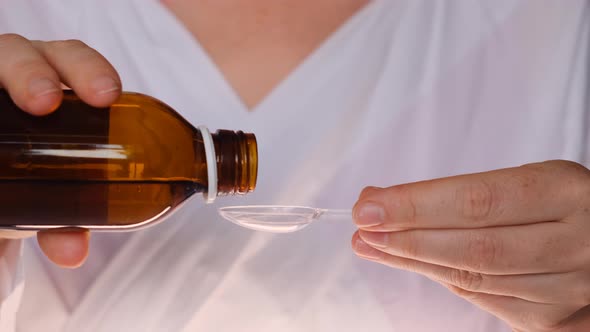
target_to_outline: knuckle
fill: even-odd
[[[403,225],[413,225],[417,223],[417,212],[415,199],[413,196],[410,185],[400,185],[389,188],[387,207],[393,209],[393,211],[387,211],[392,215],[396,215],[396,223]]]
[[[456,191],[455,204],[458,215],[464,218],[475,221],[479,221],[495,217],[499,214],[500,210],[499,208],[501,199],[500,191],[493,185],[483,180],[482,180],[459,187]]]
[[[477,272],[483,272],[493,268],[501,252],[501,245],[499,239],[489,234],[475,234],[473,238],[467,241],[466,251],[464,251],[463,266],[466,270]]]
[[[554,176],[559,177],[560,180],[568,190],[577,193],[581,190],[587,193],[590,189],[590,171],[584,166],[576,162],[565,160],[552,160],[540,164],[543,166],[536,166],[546,172],[551,172]],[[534,169],[535,164],[531,165],[524,165]]]
[[[480,290],[483,281],[483,277],[481,273],[472,272],[464,270],[452,269],[449,276],[450,282],[460,288],[470,291],[476,291]]]
[[[564,177],[566,182],[564,185],[572,195],[572,198],[576,200],[581,199],[581,203],[583,203],[587,207],[590,202],[590,171],[582,165],[572,162],[566,161],[567,167],[564,163]]]
[[[390,240],[393,242],[399,243],[400,250],[403,257],[413,258],[418,257],[419,253],[419,249],[418,245],[419,241],[416,237],[416,232],[405,231],[398,234],[395,239],[391,239],[395,234],[390,235]]]
[[[81,50],[79,49],[89,48],[85,43],[79,40],[75,39],[69,39],[67,40],[59,40],[46,42],[46,45],[51,48],[55,50],[66,51]]]
[[[566,170],[570,170],[575,172],[579,172],[583,173],[588,171],[584,166],[576,162],[568,160],[551,160],[544,163],[549,167],[552,168],[557,168]]]
[[[550,166],[555,176],[559,177],[560,184],[563,189],[562,194],[570,199],[570,201],[574,203],[576,208],[587,213],[590,205],[590,171],[584,166],[576,162],[565,160],[552,160],[554,161],[547,162]]]
[[[58,56],[67,56],[69,60],[76,61],[91,61],[102,60],[102,56],[96,51],[92,48],[80,40],[71,39],[69,40],[63,40],[47,42],[45,49],[48,54],[52,54]]]
[[[21,58],[11,65],[11,71],[18,74],[21,77],[30,77],[34,75],[42,76],[51,75],[51,70],[48,64],[38,59],[32,58]]]
[[[564,160],[560,160],[551,162],[556,166],[554,167],[561,169],[568,180],[572,182],[572,184],[578,183],[582,183],[587,182],[590,178],[590,171],[584,166],[578,163],[572,161]]]
[[[470,291],[459,287],[454,285],[449,285],[448,288],[455,294],[465,299],[474,303],[478,303],[478,302],[480,298],[480,293]]]
[[[15,42],[18,42],[27,41],[27,39],[20,35],[13,33],[8,33],[4,34],[0,34],[0,47],[7,46]]]

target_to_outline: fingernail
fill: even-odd
[[[91,84],[91,88],[95,91],[95,93],[100,95],[105,94],[112,92],[117,91],[120,89],[119,84],[112,78],[108,76],[103,76],[93,80]]]
[[[360,230],[359,235],[362,239],[364,241],[373,247],[384,248],[388,246],[389,246],[389,233],[383,232],[375,232],[361,231]]]
[[[354,248],[356,254],[364,258],[370,259],[373,260],[380,260],[383,254],[382,252],[370,246],[361,239],[357,238]]]
[[[32,80],[29,84],[29,92],[32,96],[37,97],[57,92],[59,89],[54,82],[48,79],[44,78],[37,78]]]
[[[365,227],[376,226],[382,224],[384,220],[385,212],[382,206],[376,203],[370,202],[365,202],[355,208],[355,224],[360,227]]]

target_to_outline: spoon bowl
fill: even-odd
[[[350,216],[351,212],[348,210],[332,210],[309,207],[299,206],[261,205],[251,205],[247,206],[232,206],[219,208],[218,212],[224,218],[240,226],[255,230],[276,233],[289,233],[301,230],[323,215],[328,214],[346,215]]]

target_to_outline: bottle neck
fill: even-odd
[[[241,131],[219,130],[211,135],[215,149],[217,172],[217,187],[218,195],[226,195],[245,194],[253,191],[256,186],[258,165],[257,144],[255,136],[249,133],[245,133]]]

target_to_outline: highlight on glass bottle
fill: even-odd
[[[256,185],[258,160],[256,137],[252,134],[238,131],[220,130],[212,134],[204,127],[195,128],[167,105],[149,96],[126,92],[109,108],[96,108],[83,103],[71,90],[65,90],[63,103],[54,113],[40,117],[30,115],[18,109],[4,90],[0,90],[0,110],[2,118],[0,122],[0,228],[36,230],[68,226],[102,230],[137,229],[157,222],[195,194],[200,193],[211,203],[217,196],[243,194],[253,191]]]

